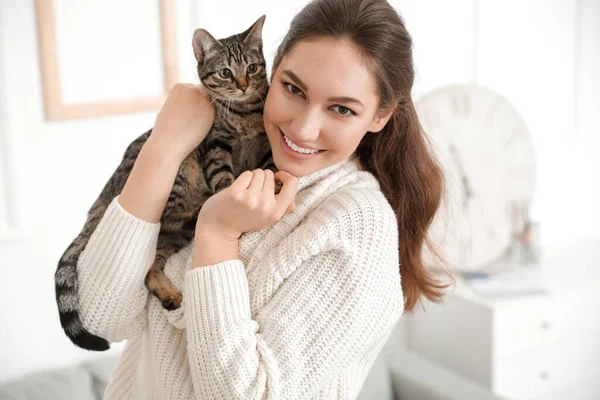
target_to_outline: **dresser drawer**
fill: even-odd
[[[600,335],[592,335],[557,343],[545,349],[533,351],[526,355],[507,358],[494,364],[493,379],[493,392],[509,399],[530,399],[567,388],[580,382],[589,381],[600,374]]]
[[[597,293],[593,295],[585,290],[581,290],[543,297],[538,297],[516,303],[510,302],[498,306],[495,310],[493,321],[493,349],[494,359],[501,361],[508,358],[512,358],[527,351],[546,348],[557,342],[567,341],[576,337],[590,335],[596,332],[600,338],[600,297]]]
[[[598,399],[600,392],[600,372],[594,379],[584,382],[578,383],[568,388],[559,390],[559,391],[546,394],[530,400],[589,400]]]

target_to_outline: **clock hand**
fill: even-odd
[[[461,178],[463,191],[463,208],[466,208],[471,197],[473,197],[473,192],[470,185],[465,172],[463,164],[459,156],[454,143],[450,144],[450,153],[451,153],[455,163],[459,169],[459,173]]]

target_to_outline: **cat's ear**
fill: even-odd
[[[194,33],[192,42],[195,56],[196,60],[201,64],[211,50],[222,46],[222,44],[217,40],[207,31],[203,29],[196,29]]]
[[[267,15],[262,15],[249,29],[242,34],[245,38],[243,43],[251,47],[262,47],[262,30],[266,16]]]

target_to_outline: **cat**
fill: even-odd
[[[200,208],[209,197],[230,186],[243,171],[259,168],[278,172],[273,161],[271,149],[264,127],[262,117],[265,99],[269,88],[262,46],[262,29],[265,18],[264,14],[247,31],[218,40],[204,29],[196,29],[192,40],[199,78],[215,107],[215,118],[213,126],[206,137],[195,150],[190,153],[181,164],[171,192],[160,220],[161,224],[155,259],[146,276],[145,283],[150,292],[158,298],[165,309],[172,310],[180,307],[182,296],[163,272],[167,258],[192,241]],[[81,231],[60,258],[55,275],[55,291],[61,325],[66,334],[74,344],[84,349],[102,351],[109,349],[107,340],[92,334],[83,327],[79,314],[77,261],[110,203],[122,190],[140,151],[152,132],[151,128],[132,142],[127,148],[121,162],[88,212],[87,219]],[[277,181],[276,194],[281,190],[281,183]]]

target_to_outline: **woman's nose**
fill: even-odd
[[[296,140],[308,143],[315,140],[319,135],[321,124],[320,117],[318,111],[307,108],[295,116],[290,126],[292,132],[290,132]]]

